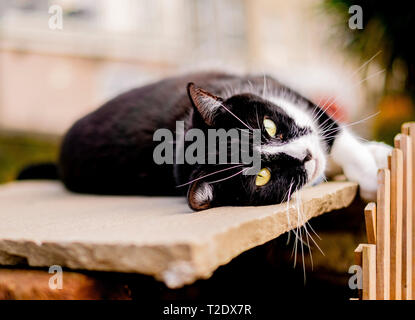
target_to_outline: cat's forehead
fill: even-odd
[[[305,105],[300,105],[300,102],[295,102],[288,97],[280,96],[268,96],[265,98],[252,94],[249,93],[245,94],[240,94],[233,96],[226,101],[238,109],[251,113],[255,116],[259,115],[274,118],[274,120],[279,120],[283,121],[288,125],[294,125],[299,128],[307,128],[311,130],[315,129],[315,124],[312,116]]]
[[[287,114],[294,122],[298,127],[308,128],[315,129],[315,124],[311,113],[307,111],[307,107],[299,104],[299,102],[295,103],[295,102],[287,98],[279,96],[272,96],[268,98],[273,105],[277,106]]]

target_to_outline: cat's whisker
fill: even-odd
[[[336,129],[341,130],[341,128],[339,127],[335,127],[336,124],[333,121],[333,123],[328,125],[321,130],[321,133],[324,137],[324,133],[325,134],[330,130],[334,129],[335,131]]]
[[[323,134],[322,133],[322,138],[331,138],[337,136],[337,133],[342,131],[341,130],[341,129],[338,130],[328,131]]]
[[[300,237],[301,241],[300,243],[301,247],[302,265],[303,267],[304,283],[306,278],[305,265],[304,251],[303,240],[302,229],[301,227],[303,222],[302,219],[300,203],[300,193],[298,190],[297,192],[296,200],[297,204],[297,220],[298,230]]]
[[[333,118],[337,113],[340,109],[338,107],[335,112],[332,114],[320,125],[318,126],[322,127],[326,124],[325,123],[333,119]]]
[[[323,137],[322,138],[326,139],[326,140],[335,138],[336,136],[337,138],[337,133],[333,133],[326,136],[326,135],[321,136]]]
[[[225,105],[221,103],[220,105],[228,112],[233,116],[245,126],[246,126],[248,129],[253,130],[253,128],[249,126],[237,116],[225,106],[223,106]]]
[[[350,80],[352,79],[358,74],[360,70],[361,70],[367,65],[375,59],[382,51],[383,50],[380,50],[377,52],[370,58],[366,61],[358,68],[346,78]]]
[[[323,99],[320,99],[318,103],[316,104],[314,109],[313,110],[313,118],[314,122],[317,122],[320,118],[324,112],[324,109],[319,105],[322,103]],[[326,104],[328,99],[330,99],[331,98],[326,98],[324,105]],[[315,110],[317,110],[317,111],[314,117],[314,114]]]
[[[365,118],[351,123],[344,126],[342,127],[344,128],[348,127],[361,123],[378,115],[382,111],[379,111],[375,113],[366,117]]]
[[[370,142],[370,140],[366,139],[365,138],[356,136],[356,138],[364,142]]]
[[[266,95],[266,77],[265,73],[263,73],[264,83],[263,87],[263,91],[262,98],[265,99]]]
[[[286,210],[287,218],[289,229],[291,229],[291,224],[289,214],[289,206],[291,199],[291,190],[294,182],[292,177],[291,182],[291,183],[287,193],[288,195],[287,199],[287,203]],[[287,245],[288,245],[290,238],[291,233],[290,230],[288,234]]]
[[[243,169],[237,173],[225,178],[214,181],[208,182],[209,184],[213,184],[219,182],[227,180],[236,176],[249,169],[250,168],[245,168]]]
[[[340,127],[327,130],[324,131],[324,137],[327,137],[327,133],[328,134],[334,133],[340,131],[344,128],[345,128],[356,125],[376,116],[381,112],[379,111],[375,113],[366,117],[363,119],[347,124]]]
[[[241,166],[246,164],[240,163],[234,163],[230,162],[228,163],[217,163],[217,165],[241,165]]]
[[[296,267],[297,253],[297,242],[299,238],[297,233],[294,234],[296,235],[296,236],[293,249],[292,256],[294,256],[294,262],[293,266],[294,268]],[[298,226],[297,228],[297,232],[298,232]]]
[[[381,112],[379,111],[365,118],[351,123],[346,125],[342,125],[341,127],[328,130],[323,133],[323,137],[326,138],[330,137],[328,136],[334,133],[342,130],[342,129],[356,125],[368,120],[376,116]]]
[[[386,70],[387,69],[384,69],[380,70],[374,73],[363,79],[355,85],[357,86],[371,78],[377,76],[377,75],[385,72]],[[356,86],[351,87],[353,88]]]
[[[317,121],[322,117],[320,116],[324,116],[323,115],[333,103],[336,99],[337,98],[331,97],[327,99],[326,100],[326,101],[323,106],[319,106],[319,107],[322,111],[318,118],[315,120]],[[333,101],[329,104],[331,105],[327,105],[327,103],[330,101],[332,100]]]
[[[313,265],[314,267],[313,260],[312,249],[310,245],[309,239],[310,235],[307,229],[306,225],[305,223],[303,227],[304,229],[306,234],[307,246],[309,250],[310,259],[311,265],[311,270],[313,270]]]
[[[249,129],[245,129],[237,128],[236,129],[241,131],[242,132],[248,133],[248,134],[252,135],[254,134],[250,131],[247,130]]]
[[[329,123],[326,125],[321,127],[321,129],[323,133],[328,131],[329,130],[333,129],[337,129],[340,127],[336,125],[338,124],[334,122],[331,123]]]
[[[291,258],[294,254],[294,263],[293,267],[295,268],[296,266],[297,256],[297,252],[298,244],[297,246],[298,241],[302,242],[302,240],[299,236],[298,218],[299,218],[297,213],[297,222],[296,231],[293,230],[293,233],[296,235],[292,253],[291,254]],[[295,192],[296,192],[298,188],[296,188]]]
[[[302,238],[300,234],[299,223],[299,217],[297,213],[297,222],[296,233],[297,231],[296,243],[295,254],[294,267],[296,267],[297,253],[298,255],[297,251],[298,251],[297,243],[299,240],[301,247],[302,245]]]
[[[304,227],[309,237],[312,242],[323,255],[324,257],[325,255],[324,253],[312,236],[308,231],[307,227],[305,226],[307,225],[309,226],[313,233],[317,236],[320,241],[322,239],[319,236],[311,226],[311,225],[307,220],[304,224]]]
[[[376,76],[381,73],[385,72],[385,69],[381,69],[383,70],[378,71],[371,75],[361,80],[357,83],[352,86],[349,87],[348,90],[352,89],[358,86],[365,81],[366,81],[371,78]],[[337,100],[337,97],[335,97],[327,107],[325,107],[326,105],[332,98],[327,99],[325,103],[322,107],[320,107],[324,114]],[[357,71],[361,69],[364,65],[370,62],[376,55],[380,53],[380,51],[376,54],[363,65]],[[323,115],[321,114],[316,120],[321,119],[319,118]],[[332,118],[333,116],[334,115],[329,115],[329,118]],[[351,79],[353,78],[352,76]]]
[[[251,81],[249,80],[247,80],[248,84],[250,88],[251,92],[254,92],[254,86],[253,86]]]
[[[312,249],[310,245],[309,239],[314,242],[317,247],[322,252],[323,256],[324,254],[313,238],[311,234],[309,232],[307,228],[307,225],[309,225],[310,227],[319,239],[321,239],[320,238],[311,226],[310,223],[307,220],[303,225],[303,226],[307,239],[307,245],[309,249],[310,258],[311,266],[312,271],[313,269],[313,262]],[[304,217],[303,215],[303,219],[304,221]]]
[[[258,129],[262,128],[261,127],[259,121],[259,119],[257,107],[255,104],[256,117]]]
[[[296,188],[297,216],[297,224],[296,231],[292,230],[296,237],[295,242],[293,246],[293,250],[291,254],[291,258],[294,254],[294,267],[296,266],[296,262],[298,247],[298,242],[300,242],[302,254],[303,264],[304,280],[306,280],[305,269],[304,246],[308,247],[310,254],[311,263],[313,266],[311,247],[309,239],[313,241],[319,250],[319,251],[323,253],[311,235],[308,231],[305,225],[309,222],[303,221],[305,220],[301,210],[302,206],[300,206],[300,201],[301,193],[299,187]],[[302,234],[303,234],[301,228],[304,228],[304,233],[307,242],[304,242]],[[302,178],[301,182],[306,182],[304,181],[306,180]],[[303,184],[300,182],[300,186]],[[287,243],[288,245],[288,240]]]
[[[229,170],[244,166],[244,164],[239,164],[241,165],[238,165],[231,167],[219,170],[212,173],[210,173],[201,177],[199,177],[188,182],[180,185],[176,186],[176,188],[188,185],[194,182],[215,174],[223,172]]]
[[[359,82],[348,88],[347,89],[349,90],[354,88],[358,86],[365,81],[378,75],[386,71],[386,69],[381,69],[383,70],[380,70],[359,81]],[[325,112],[336,102],[338,97],[337,97],[330,103],[331,104],[327,106],[324,111]],[[319,118],[316,120],[319,120],[322,115],[322,113]],[[333,117],[329,115],[329,118],[331,118]],[[321,107],[324,108],[324,107],[325,106]]]
[[[308,223],[306,223],[309,227],[312,232],[316,235],[319,240],[321,240],[321,238],[314,229],[308,221],[306,222]]]
[[[383,51],[381,50],[380,50],[376,53],[369,59],[358,68],[350,77],[352,78],[362,69],[368,64]]]

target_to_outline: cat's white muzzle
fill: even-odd
[[[323,175],[325,168],[326,164],[326,160],[324,156],[320,150],[313,150],[311,160],[307,161],[304,165],[304,167],[307,173],[307,185],[311,185],[315,182]]]

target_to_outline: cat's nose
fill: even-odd
[[[311,160],[312,159],[312,155],[310,151],[307,149],[306,151],[306,155],[303,160],[303,163],[305,163]]]

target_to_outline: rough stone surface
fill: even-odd
[[[0,186],[0,264],[8,265],[25,263],[31,266],[41,266],[60,265],[73,269],[96,270],[140,273],[153,276],[171,288],[177,288],[201,278],[208,278],[219,266],[227,263],[242,252],[271,240],[322,213],[348,206],[356,195],[357,185],[350,182],[330,182],[306,189],[295,195],[289,204],[255,207],[222,207],[195,213],[188,208],[184,198],[131,196],[127,197],[82,195],[69,193],[57,182],[18,182]]]

